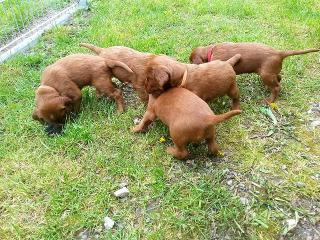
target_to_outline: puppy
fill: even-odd
[[[86,47],[94,52],[98,55],[106,59],[112,59],[120,61],[124,63],[130,67],[135,74],[131,74],[121,68],[115,67],[117,68],[112,69],[112,74],[118,79],[123,82],[130,83],[137,92],[140,98],[143,102],[147,103],[148,99],[148,95],[144,88],[144,84],[146,76],[146,67],[148,63],[155,55],[148,53],[143,53],[127,47],[119,46],[115,46],[107,48],[102,48],[95,46],[91,44],[84,43],[80,43],[80,46]]]
[[[115,88],[111,80],[112,76],[111,69],[118,67],[123,69],[129,73],[133,73],[131,69],[125,64],[121,62],[113,60],[106,60],[98,56],[79,54],[74,54],[61,59],[46,68],[42,74],[40,87],[36,91],[36,107],[33,113],[33,119],[37,120],[43,123],[56,124],[63,124],[65,121],[68,114],[78,112],[80,108],[81,98],[82,97],[81,90],[84,87],[89,85],[95,87],[98,96],[107,96],[113,98],[117,103],[118,112],[122,112],[124,109],[124,101],[120,90]]]
[[[172,59],[163,58],[162,56],[155,56],[149,63],[147,67],[147,75],[145,83],[145,88],[148,93],[157,96],[171,87],[182,86],[193,92],[205,101],[208,101],[221,96],[228,95],[232,100],[232,109],[240,109],[239,92],[236,82],[236,75],[233,67],[241,58],[240,54],[238,54],[225,61],[221,61],[219,60],[204,64],[198,65],[181,63]]]
[[[280,72],[282,68],[282,62],[286,57],[296,55],[320,51],[320,49],[294,50],[280,51],[263,44],[255,43],[222,43],[193,49],[189,59],[191,63],[198,64],[209,62],[213,60],[221,60],[225,61],[236,54],[241,54],[241,61],[234,66],[235,74],[250,73],[256,73],[260,75],[265,86],[269,88],[271,92],[271,96],[265,100],[268,102],[273,102],[277,99],[279,94],[281,77]]]
[[[188,156],[186,145],[191,142],[198,142],[206,139],[210,153],[217,155],[219,148],[215,141],[215,125],[236,115],[242,112],[239,110],[235,110],[219,115],[214,115],[214,114],[206,102],[190,91],[184,88],[172,88],[163,93],[157,98],[151,96],[148,105],[147,110],[142,119],[139,125],[133,128],[132,132],[139,132],[145,130],[150,123],[158,117],[161,121],[169,127],[170,135],[174,143],[174,147],[167,148],[167,152],[177,158],[182,159]]]

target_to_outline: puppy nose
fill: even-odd
[[[62,134],[64,125],[62,124],[47,124],[46,128],[45,126],[45,131],[49,136],[58,135]]]

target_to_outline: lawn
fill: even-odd
[[[315,0],[294,1],[290,0],[268,1],[241,0],[194,1],[180,0],[144,1],[140,0],[124,1],[116,0],[111,2],[93,0],[90,4],[90,11],[78,13],[70,25],[58,27],[44,35],[36,45],[25,54],[19,54],[0,66],[0,239],[73,239],[81,232],[97,233],[101,239],[278,239],[309,239],[320,239],[320,129],[310,127],[310,122],[316,116],[308,111],[314,103],[320,103],[320,86],[319,53],[290,57],[285,60],[283,66],[282,88],[275,115],[280,123],[276,126],[260,112],[261,100],[270,93],[264,89],[258,76],[251,74],[238,76],[237,80],[241,93],[241,115],[219,125],[217,129],[217,140],[225,155],[220,158],[209,157],[205,145],[190,145],[192,156],[188,161],[180,161],[166,154],[165,147],[171,143],[167,128],[159,120],[144,134],[131,134],[134,119],[143,115],[145,106],[138,101],[135,93],[122,84],[118,83],[121,88],[126,90],[127,112],[117,115],[115,103],[109,99],[98,100],[92,88],[83,89],[82,112],[76,121],[67,125],[64,135],[56,137],[46,136],[41,125],[31,119],[34,106],[34,92],[39,84],[41,73],[45,67],[60,58],[72,53],[89,51],[77,45],[81,42],[88,42],[103,46],[124,45],[141,51],[170,55],[186,63],[193,47],[216,42],[235,41],[239,42],[252,41],[265,43],[279,49],[300,49],[320,47],[320,2]],[[127,182],[131,195],[121,202],[112,195],[122,182]],[[228,97],[209,103],[216,113],[228,111]],[[298,225],[286,235],[282,236],[288,219],[293,219],[299,215]],[[111,217],[117,224],[111,231],[101,229],[105,215]],[[160,136],[168,140],[160,144]]]

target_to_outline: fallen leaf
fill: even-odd
[[[224,157],[225,156],[224,152],[220,151],[219,150],[217,155],[220,157]]]
[[[283,232],[283,235],[285,235],[290,231],[296,227],[299,221],[299,216],[297,212],[295,212],[295,218],[293,219],[288,219],[286,220],[286,224],[285,228]]]
[[[278,107],[277,103],[273,103],[275,102],[269,104],[272,109],[277,110],[280,108]]]
[[[269,117],[272,121],[275,126],[276,124],[277,126],[278,122],[272,111],[269,107],[265,106],[264,106],[260,108],[260,111],[265,115]]]

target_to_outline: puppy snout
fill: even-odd
[[[45,132],[50,136],[57,135],[61,135],[63,132],[64,124],[55,124],[49,123],[45,128]]]

